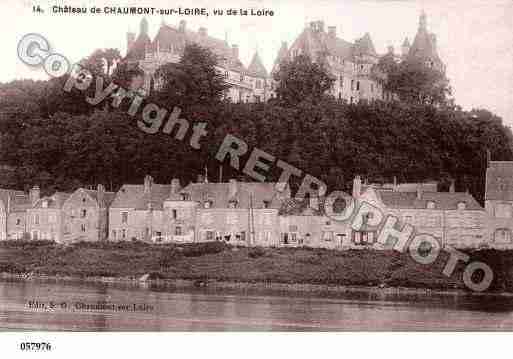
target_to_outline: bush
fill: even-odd
[[[3,241],[0,241],[0,246],[5,247],[34,247],[49,246],[54,245],[57,243],[55,241],[51,240],[7,240]]]
[[[266,254],[266,250],[264,248],[260,247],[254,247],[256,248],[251,248],[248,253],[248,256],[251,258],[257,258],[265,255]]]
[[[182,258],[183,256],[182,252],[178,250],[174,249],[169,249],[171,250],[163,250],[160,255],[159,264],[162,267],[168,267],[175,263],[175,261]]]
[[[222,252],[228,248],[228,245],[222,242],[205,242],[203,243],[198,243],[186,244],[181,247],[183,256],[188,257],[196,257],[209,254],[216,254]]]

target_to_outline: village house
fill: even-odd
[[[513,241],[512,231],[513,231],[513,161],[489,161],[486,173],[485,196],[485,209],[489,217],[487,233],[490,239],[491,245],[496,248],[511,248]]]
[[[43,197],[36,201],[32,207],[27,209],[26,220],[27,233],[29,233],[32,240],[53,240],[59,243],[63,243],[64,239],[63,232],[64,227],[63,216],[63,206],[70,193],[60,192],[56,192],[52,195]]]
[[[324,206],[325,198],[320,198],[315,197],[311,198],[303,199],[292,198],[285,201],[281,207],[279,220],[280,224],[280,246],[306,246],[319,248],[342,249],[346,249],[351,246],[350,237],[350,221],[336,221],[326,215]]]
[[[485,233],[487,214],[470,193],[460,192],[455,192],[453,184],[449,192],[428,192],[423,190],[423,186],[419,185],[415,192],[403,192],[377,189],[370,187],[362,191],[361,179],[356,176],[353,186],[353,195],[360,203],[364,201],[378,208],[386,215],[392,215],[398,218],[400,227],[408,223],[414,227],[417,234],[430,234],[439,240],[442,246],[449,246],[457,248],[470,247],[478,247],[484,245],[487,241]],[[358,232],[354,231],[351,236],[353,242],[374,246],[378,235],[374,232]]]
[[[21,239],[25,237],[27,232],[26,221],[26,211],[33,203],[39,199],[39,187],[35,187],[30,190],[28,195],[23,191],[4,189],[0,189],[0,240],[15,239]]]
[[[108,235],[108,209],[114,198],[114,192],[106,192],[104,186],[99,184],[95,190],[80,188],[73,192],[66,200],[63,206],[63,239],[66,242],[81,241],[92,241],[105,240]]]
[[[144,184],[140,185],[124,184],[116,194],[109,209],[109,215],[108,219],[109,227],[109,240],[137,240],[156,241],[162,237],[164,225],[163,220],[163,206],[164,200],[170,195],[171,185],[155,184],[152,177],[147,175],[144,180]]]
[[[178,191],[174,191],[164,204],[166,221],[165,238],[174,241],[222,241],[237,245],[260,245],[264,246],[279,245],[278,211],[284,198],[290,195],[288,188],[279,193],[275,188],[276,183],[242,182],[233,179],[226,183],[210,183],[206,182],[192,183]],[[174,188],[179,188],[177,183]]]

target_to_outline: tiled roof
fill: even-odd
[[[43,202],[47,200],[47,207],[45,208],[57,209],[61,209],[63,205],[66,200],[71,194],[72,193],[60,192],[55,192],[54,194],[50,196],[46,196],[41,198],[35,203],[34,208],[38,208],[39,209],[43,208]]]
[[[371,38],[369,33],[367,33],[361,38],[356,40],[354,45],[354,49],[353,50],[354,54],[361,54],[376,55],[376,52]]]
[[[262,63],[262,62],[258,53],[259,52],[255,52],[247,71],[248,75],[256,77],[266,78],[268,75],[267,71]]]
[[[282,42],[282,44],[279,50],[273,66],[272,71],[273,74],[278,71],[280,63],[285,59],[288,53],[288,49],[287,42]]]
[[[513,161],[490,161],[486,173],[485,200],[513,200]]]
[[[16,190],[4,189],[0,189],[0,200],[2,200],[5,206],[10,205],[10,211],[23,211],[32,206],[28,194],[22,191]]]
[[[126,57],[127,59],[136,60],[141,60],[145,58],[146,47],[150,45],[151,41],[147,34],[143,33],[141,33],[127,51],[127,55]]]
[[[234,71],[243,72],[247,70],[239,59],[234,57],[232,48],[223,40],[217,39],[207,35],[187,30],[181,31],[164,23],[159,30],[151,45],[151,49],[155,51],[157,47],[162,51],[168,51],[172,48],[176,51],[182,51],[186,44],[192,42],[196,43],[201,46],[210,49],[213,53],[219,57],[220,64],[229,69]]]
[[[391,208],[406,209],[427,209],[427,203],[431,201],[435,203],[435,208],[437,209],[450,210],[457,209],[458,203],[463,202],[466,204],[466,209],[471,210],[481,210],[483,209],[471,194],[461,192],[423,192],[420,201],[417,197],[417,193],[409,192],[398,192],[378,190],[377,193],[378,195],[386,206]]]
[[[108,191],[104,192],[104,198],[103,196],[104,201],[104,205],[107,207],[109,207],[113,201],[116,195],[116,193],[112,192],[106,192]],[[98,192],[99,191],[95,190],[84,189],[84,191],[90,195],[93,199],[97,201],[98,199]]]
[[[124,184],[116,194],[114,199],[111,204],[110,208],[132,208],[142,210],[148,209],[150,204],[152,209],[162,209],[164,200],[170,195],[171,185],[155,184],[151,184],[149,193],[144,193],[144,185],[140,185]]]
[[[244,182],[236,182],[235,186],[236,190],[232,193],[230,189],[231,183],[191,183],[179,192],[189,194],[191,200],[202,203],[208,200],[212,202],[212,208],[228,208],[230,200],[236,200],[238,203],[237,208],[250,208],[250,197],[252,197],[252,208],[265,208],[264,201],[268,201],[268,208],[273,208],[277,209],[281,207],[281,200],[279,192],[275,188],[276,183]]]

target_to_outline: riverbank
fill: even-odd
[[[157,245],[125,242],[113,243],[88,243],[84,242],[68,245],[60,245],[50,242],[18,242],[0,242],[0,272],[3,278],[50,278],[65,280],[128,282],[155,281],[178,287],[203,287],[224,289],[255,290],[259,289],[304,292],[341,292],[364,288],[382,293],[396,290],[422,292],[454,293],[467,291],[462,280],[463,265],[458,265],[450,278],[443,275],[442,271],[449,257],[444,252],[437,261],[430,265],[422,265],[415,262],[408,255],[392,251],[354,250],[343,251],[305,248],[258,248],[234,247],[219,243],[202,243],[175,245]],[[492,267],[495,276],[488,293],[513,293],[513,257],[511,251],[482,250],[467,252],[472,259],[483,261]]]

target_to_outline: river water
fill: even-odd
[[[4,280],[0,282],[0,330],[120,331],[291,331],[308,331],[411,330],[513,330],[513,297],[493,296],[414,294],[387,294],[363,290],[327,298],[317,295],[301,295],[272,292],[213,291],[208,289],[186,290],[153,285],[142,287],[138,285],[118,284]]]

